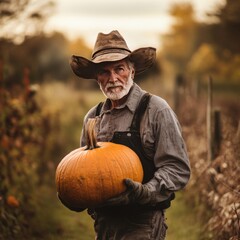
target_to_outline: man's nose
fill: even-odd
[[[114,82],[118,81],[117,75],[114,71],[110,71],[109,80],[109,82]]]

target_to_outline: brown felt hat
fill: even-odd
[[[127,58],[134,63],[135,69],[135,73],[139,74],[143,72],[149,68],[154,64],[156,57],[156,49],[151,47],[140,48],[131,52],[128,47],[124,39],[118,31],[114,30],[108,34],[100,33],[98,34],[96,42],[93,51],[91,61],[83,57],[73,55],[70,61],[70,65],[74,73],[81,78],[91,79],[95,79],[96,75],[97,66],[99,63],[117,61]]]

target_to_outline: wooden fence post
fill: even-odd
[[[221,113],[219,109],[215,109],[214,112],[213,116],[214,118],[214,130],[213,143],[214,153],[214,157],[216,157],[219,153],[221,141]]]
[[[193,83],[193,92],[195,99],[198,99],[200,94],[200,85],[201,79],[200,78],[196,78],[194,82]]]
[[[238,140],[240,141],[240,121],[239,119],[237,131],[236,135]]]
[[[0,92],[2,88],[3,90],[4,86],[4,76],[3,65],[4,65],[2,60],[0,60]]]
[[[207,107],[207,153],[208,153],[207,157],[209,162],[213,159],[213,149],[212,132],[212,77],[210,76],[208,80],[208,90]]]
[[[183,75],[182,74],[178,74],[175,78],[174,89],[174,110],[177,115],[179,114],[180,105],[182,100],[183,94],[184,96],[185,84],[186,84],[185,81],[186,81]]]

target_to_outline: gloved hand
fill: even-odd
[[[124,182],[127,188],[127,190],[123,193],[116,197],[109,199],[100,207],[109,206],[126,205],[134,203],[141,204],[150,204],[154,203],[154,199],[156,194],[156,189],[154,180],[152,183],[151,181],[145,184],[142,184],[138,182],[136,182],[130,179],[124,179]]]
[[[61,203],[66,207],[72,211],[79,212],[81,212],[85,210],[85,208],[78,208],[71,206],[70,205],[65,203],[60,197],[58,193],[57,192],[57,196]]]

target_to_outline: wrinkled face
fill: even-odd
[[[97,80],[100,86],[100,88],[106,97],[113,101],[118,100],[122,98],[126,95],[127,95],[130,89],[133,84],[134,73],[134,69],[132,65],[126,60],[119,60],[121,61],[111,62],[105,63],[101,65],[97,74]]]

